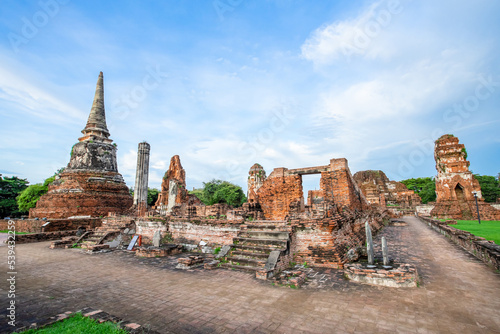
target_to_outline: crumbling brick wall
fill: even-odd
[[[300,175],[295,175],[285,176],[285,169],[275,169],[259,189],[258,194],[258,200],[264,213],[264,215],[267,219],[282,220],[290,214],[290,203],[303,203],[302,179]]]
[[[302,263],[307,262],[309,266],[336,268],[343,268],[344,263],[348,262],[348,251],[352,249],[354,250],[364,245],[366,238],[364,223],[368,221],[371,227],[374,232],[378,231],[383,225],[383,219],[389,219],[380,213],[373,212],[361,214],[347,210],[341,214],[337,214],[330,218],[305,220],[292,220],[291,222],[294,232],[294,261]]]

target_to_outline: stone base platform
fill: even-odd
[[[136,250],[136,256],[143,257],[163,257],[177,254],[182,253],[183,249],[181,245],[165,245],[167,246],[157,247],[137,247]]]
[[[366,265],[358,263],[353,264],[345,264],[345,272],[348,278],[353,281],[366,284],[400,288],[401,287],[418,287],[418,273],[416,268],[414,265],[406,264],[393,264],[393,269],[385,269],[378,265],[377,268],[366,268]]]

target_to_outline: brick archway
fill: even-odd
[[[464,187],[459,183],[458,182],[454,189],[456,199],[459,201],[463,202],[466,201],[465,195],[464,192]]]

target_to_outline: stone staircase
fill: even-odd
[[[267,221],[263,220],[248,222],[242,226],[237,238],[233,238],[233,244],[227,254],[222,258],[221,267],[254,272],[260,271],[264,269],[272,252],[282,254],[289,252],[290,234],[291,229],[286,225],[286,221]]]
[[[93,231],[88,231],[83,234],[77,242],[82,248],[93,249],[100,248],[97,246],[104,246],[103,243],[106,238],[112,235],[116,235],[129,226],[130,222],[128,221],[124,221],[111,219],[109,220],[105,220],[100,227],[98,227]]]

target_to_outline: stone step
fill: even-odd
[[[262,269],[262,267],[243,266],[239,265],[235,265],[228,263],[221,263],[221,267],[223,268],[240,270],[244,271],[255,272]]]
[[[268,239],[262,238],[255,238],[235,237],[237,238],[233,238],[233,243],[237,245],[241,244],[249,246],[255,246],[272,248],[277,247],[282,248],[286,248],[287,246],[287,240]]]
[[[281,224],[286,225],[287,221],[281,220],[255,220],[251,221],[248,221],[245,223],[250,224]]]
[[[247,224],[244,228],[248,231],[254,230],[265,231],[289,231],[292,227],[284,225],[265,224],[259,225]]]
[[[284,240],[288,240],[289,238],[289,234],[288,232],[276,231],[260,231],[262,230],[257,231],[249,230],[251,231],[242,232],[238,237],[248,238],[259,239],[269,239]]]
[[[251,259],[242,257],[230,256],[226,258],[231,264],[240,266],[261,267],[265,266],[266,260],[258,259]]]
[[[246,258],[255,258],[267,260],[267,259],[269,255],[268,253],[264,253],[248,251],[237,251],[235,250],[230,253],[230,256],[234,256]]]
[[[286,250],[286,244],[285,247],[270,247],[254,246],[239,244],[235,244],[231,246],[235,249],[238,249],[242,251],[246,251],[251,252],[257,253],[256,252],[264,254],[269,255],[270,252],[274,250],[279,250],[283,251]]]

